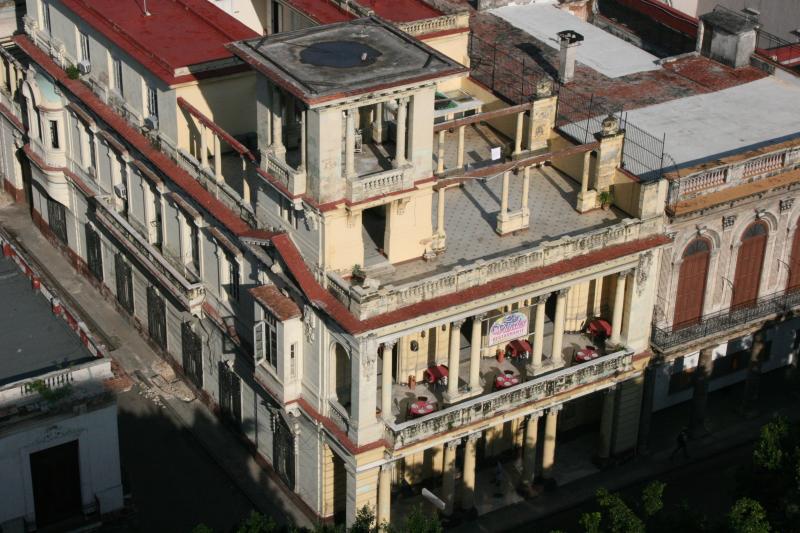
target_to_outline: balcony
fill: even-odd
[[[667,352],[678,347],[684,346],[700,340],[728,333],[735,333],[738,329],[775,317],[792,310],[800,306],[800,290],[796,289],[788,291],[782,291],[760,298],[748,305],[739,307],[735,309],[728,309],[704,316],[697,323],[684,326],[663,326],[653,325],[651,339],[651,344],[658,352]]]
[[[410,165],[406,167],[396,168],[378,172],[372,174],[350,178],[347,179],[347,198],[354,202],[357,202],[378,196],[398,192],[411,187],[413,185],[404,179],[405,171]]]
[[[548,406],[546,401],[566,392],[574,391],[584,385],[615,376],[632,368],[633,352],[625,349],[586,363],[578,364],[543,375],[505,389],[492,392],[412,420],[386,423],[386,438],[397,448],[464,426],[486,420],[508,411],[536,402],[542,402],[541,409]]]
[[[171,265],[169,261],[134,229],[128,222],[103,200],[99,200],[95,203],[98,207],[95,214],[99,223],[115,236],[119,243],[135,256],[147,270],[163,283],[166,288],[191,312],[199,312],[205,297],[205,289],[202,283],[193,283]]]

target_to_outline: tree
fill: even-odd
[[[753,454],[753,459],[754,465],[767,471],[774,472],[782,469],[788,456],[786,447],[788,438],[790,434],[789,422],[783,417],[776,417],[761,428],[760,435]]]
[[[597,501],[602,509],[603,522],[609,525],[605,529],[611,533],[645,533],[645,526],[643,522],[618,494],[613,494],[604,489],[597,490]]]
[[[748,498],[740,498],[733,506],[728,516],[728,522],[730,530],[734,533],[769,533],[771,528],[767,519],[765,510],[758,501]]]
[[[392,533],[442,533],[443,529],[442,525],[437,514],[426,513],[420,505],[413,507],[406,517],[402,525],[398,528],[392,527],[387,529]]]
[[[642,508],[646,518],[650,518],[656,515],[663,507],[663,492],[666,486],[665,483],[658,481],[653,481],[646,486],[642,494]]]

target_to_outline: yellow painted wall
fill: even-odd
[[[469,32],[452,34],[434,37],[421,40],[426,44],[465,66],[469,67],[469,56],[468,52],[469,40]]]
[[[360,213],[350,213],[343,206],[338,209],[324,214],[324,258],[326,269],[347,271],[348,274],[355,264],[363,265],[364,259],[364,254],[362,234],[362,222]]]
[[[256,115],[255,72],[251,71],[224,77],[205,80],[176,88],[176,96],[181,97],[230,134],[235,136],[256,131]],[[178,108],[178,146],[188,150],[198,143],[197,128],[190,124],[190,114]]]

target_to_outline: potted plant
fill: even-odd
[[[608,191],[604,191],[599,194],[599,199],[602,209],[607,210],[609,209],[614,200],[613,193],[609,190]]]
[[[360,264],[355,264],[352,269],[351,274],[352,280],[357,283],[362,283],[366,278],[366,273]]]

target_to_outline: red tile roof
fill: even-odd
[[[586,268],[628,255],[668,244],[672,241],[664,235],[659,235],[605,248],[546,266],[509,276],[474,287],[414,304],[363,320],[358,319],[338,300],[320,285],[304,261],[288,234],[278,234],[270,240],[283,259],[296,282],[307,298],[334,319],[344,329],[352,334],[361,333],[435,312],[472,301],[476,301],[502,292],[557,276],[569,272]]]
[[[131,146],[143,155],[151,163],[222,225],[235,235],[253,234],[253,230],[247,223],[200,185],[198,181],[175,163],[165,154],[154,148],[144,136],[99,99],[82,81],[69,79],[65,72],[52,61],[45,53],[32,43],[27,36],[19,35],[13,39],[31,59],[40,66],[62,86],[67,89]],[[268,236],[273,235],[265,231]]]
[[[393,22],[410,22],[438,17],[442,15],[441,12],[428,5],[421,0],[356,0],[359,5],[372,10],[379,16]]]
[[[151,0],[147,5],[149,17],[143,13],[141,0],[61,0],[63,5],[169,85],[188,80],[193,76],[175,76],[175,70],[183,67],[233,57],[225,48],[224,44],[232,41],[257,37],[257,33],[206,0]]]
[[[344,22],[356,18],[356,16],[342,9],[335,5],[329,0],[287,0],[287,4],[311,18],[316,22],[320,24],[327,24],[339,22]]]
[[[268,309],[279,321],[284,321],[301,316],[301,310],[293,300],[284,294],[274,285],[264,285],[250,289],[250,292],[258,302]]]

